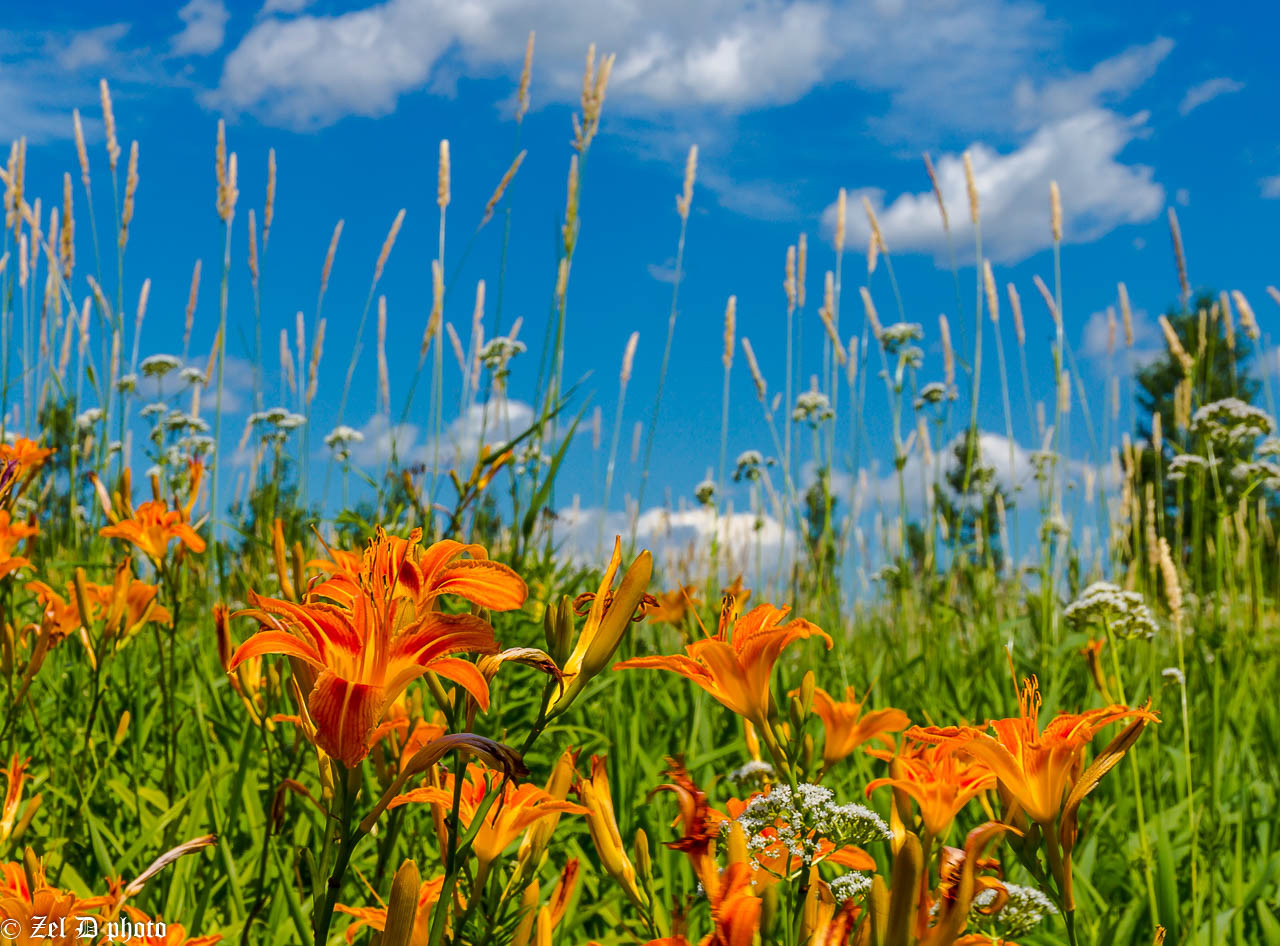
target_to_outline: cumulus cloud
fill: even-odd
[[[1078,352],[1082,358],[1102,362],[1109,357],[1109,352],[1130,370],[1148,362],[1162,350],[1163,337],[1154,319],[1143,308],[1132,312],[1133,346],[1126,345],[1125,333],[1118,313],[1112,312],[1114,319],[1114,341],[1112,337],[1111,322],[1106,311],[1096,311],[1089,316],[1082,330]]]
[[[1206,80],[1189,88],[1180,103],[1179,108],[1180,115],[1187,115],[1197,108],[1223,95],[1241,91],[1244,87],[1244,83],[1227,77],[1219,77]]]
[[[1062,194],[1064,241],[1088,242],[1123,224],[1146,222],[1158,215],[1165,203],[1164,188],[1154,180],[1151,167],[1124,164],[1118,157],[1127,145],[1146,130],[1146,112],[1128,119],[1099,107],[1052,122],[1036,131],[1020,148],[1003,154],[979,142],[969,148],[981,208],[983,253],[997,262],[1017,262],[1052,244],[1048,185],[1056,179]],[[901,194],[887,203],[883,191],[865,188],[855,191],[855,197],[866,195],[874,207],[890,251],[932,253],[941,266],[948,258],[947,238],[933,191]],[[973,251],[962,155],[946,154],[935,161],[939,186],[947,209],[957,252],[971,261]],[[866,248],[870,237],[869,224],[861,213],[849,213],[847,233],[851,245]],[[834,204],[823,215],[829,233],[835,226]]]
[[[191,0],[178,11],[178,15],[185,25],[182,31],[174,37],[172,47],[175,55],[208,55],[222,47],[225,37],[225,29],[230,15],[222,0]]]
[[[351,445],[351,457],[354,464],[365,469],[381,468],[394,452],[402,464],[430,463],[438,456],[443,467],[463,467],[473,463],[482,444],[498,446],[524,432],[535,418],[532,406],[522,401],[504,399],[486,404],[474,404],[452,421],[437,440],[431,436],[431,432],[411,423],[391,424],[385,415],[375,415],[359,428],[363,441]]]
[[[1014,104],[1024,125],[1038,125],[1049,119],[1069,117],[1097,106],[1121,100],[1145,83],[1172,51],[1174,44],[1168,37],[1158,37],[1149,43],[1130,48],[1097,64],[1086,72],[1057,77],[1037,85],[1033,80],[1024,77],[1018,81],[1014,95]]]
[[[581,565],[600,565],[610,551],[614,535],[627,541],[634,534],[636,547],[652,551],[658,568],[665,570],[669,581],[674,574],[686,579],[702,574],[709,559],[712,539],[716,539],[721,561],[721,579],[728,581],[741,572],[749,583],[775,580],[788,569],[795,552],[795,529],[787,531],[773,516],[731,511],[718,516],[706,507],[671,509],[655,507],[634,515],[622,512],[603,513],[600,508],[582,508],[576,505],[558,511],[552,530],[562,556]],[[757,561],[764,563],[765,575],[756,570]]]
[[[129,31],[129,24],[119,23],[85,30],[73,34],[63,42],[54,44],[56,61],[64,69],[72,71],[85,68],[102,66],[111,62],[117,53],[119,43]]]
[[[573,102],[580,92],[583,49],[590,43],[618,54],[609,95],[624,108],[664,108],[700,105],[732,111],[793,101],[825,81],[848,79],[891,98],[895,118],[926,113],[938,121],[991,121],[993,100],[1006,99],[1013,77],[1031,64],[1048,35],[1039,7],[1016,0],[940,0],[926,9],[894,0],[795,0],[742,4],[732,0],[657,0],[644,4],[613,0],[584,5],[573,0],[386,0],[341,14],[279,17],[272,12],[297,12],[299,2],[273,0],[227,59],[215,100],[224,107],[256,111],[273,122],[302,127],[327,124],[347,115],[381,116],[393,109],[400,96],[428,85],[444,57],[455,58],[472,73],[518,70],[528,30],[539,30],[535,96]],[[956,91],[945,108],[937,93]]]

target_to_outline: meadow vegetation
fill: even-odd
[[[325,314],[324,299],[342,225],[333,232],[314,309],[279,337],[279,378],[267,381],[258,290],[274,220],[275,153],[262,203],[248,209],[222,123],[217,126],[215,206],[226,241],[210,250],[221,298],[208,360],[189,355],[202,266],[193,273],[182,353],[144,353],[148,282],[123,274],[139,174],[137,142],[124,153],[104,81],[105,148],[88,148],[76,114],[76,151],[61,195],[28,193],[25,142],[14,143],[5,175],[0,503],[4,799],[0,819],[0,942],[72,941],[84,917],[102,942],[202,943],[609,944],[1280,944],[1277,667],[1280,455],[1260,321],[1242,292],[1193,296],[1172,211],[1178,302],[1161,321],[1167,348],[1131,382],[1118,366],[1102,393],[1084,384],[1061,303],[1061,195],[1049,191],[1055,277],[1034,287],[1056,330],[1051,366],[1029,366],[1021,299],[1014,284],[1001,291],[990,263],[953,269],[957,305],[935,323],[914,322],[873,211],[839,198],[830,268],[822,278],[804,235],[780,259],[785,356],[760,358],[727,299],[723,349],[706,357],[723,374],[724,426],[692,503],[710,525],[706,544],[658,560],[634,538],[645,487],[626,499],[631,534],[600,536],[598,559],[569,553],[557,525],[567,514],[556,486],[571,440],[594,426],[604,506],[611,504],[636,336],[623,353],[613,427],[587,413],[563,363],[578,234],[600,197],[581,184],[602,113],[613,58],[588,54],[547,321],[539,347],[478,291],[446,280],[447,211],[482,227],[518,211],[520,144],[486,208],[451,208],[449,142],[439,144],[437,253],[429,265],[418,372],[391,384],[381,277],[405,215],[394,218],[360,313]],[[484,446],[360,469],[358,428],[311,429],[320,377],[341,378],[341,416],[358,368],[324,359],[325,318],[352,319],[377,362],[378,410],[441,433],[457,413],[481,412]],[[660,450],[683,255],[698,172],[694,149],[675,203],[676,275],[655,401],[635,442],[645,485]],[[256,339],[255,409],[240,433],[223,421],[227,334],[239,323]],[[730,396],[755,397],[763,452],[726,453]],[[1122,366],[1133,343],[1131,303],[1122,284],[1109,316],[1110,354]],[[896,500],[873,504],[865,472],[874,456],[893,459]],[[1036,433],[1028,475],[1013,483],[1015,409]],[[872,236],[866,260],[843,246],[847,212],[868,213]],[[751,496],[749,534],[728,530],[730,481]],[[508,386],[537,391],[531,424],[512,428]],[[1000,397],[1005,441],[980,433],[978,404]],[[884,385],[891,421],[868,426],[868,385]],[[967,213],[981,261],[981,195],[970,179]],[[326,454],[342,502],[318,500]],[[39,917],[75,919],[53,938],[32,932]],[[530,120],[527,58],[514,121]],[[228,287],[248,282],[254,308],[235,305]],[[1094,461],[1072,454],[1083,423]],[[840,312],[852,271],[857,313]]]

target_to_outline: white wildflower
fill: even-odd
[[[161,378],[181,366],[181,359],[169,354],[157,354],[145,358],[139,365],[140,371],[145,375],[152,377]]]
[[[797,397],[792,414],[792,420],[798,423],[809,423],[813,428],[835,416],[829,400],[825,394],[817,391],[807,391],[802,393]]]
[[[1084,589],[1080,597],[1066,607],[1063,618],[1077,627],[1101,624],[1107,625],[1118,637],[1152,639],[1158,628],[1155,619],[1140,593],[1125,590],[1109,582],[1095,582]]]

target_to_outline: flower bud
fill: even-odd
[[[413,859],[406,859],[395,875],[387,908],[385,928],[381,941],[382,946],[409,946],[415,927],[419,896],[420,880],[418,867]]]

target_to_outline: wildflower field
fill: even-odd
[[[674,291],[654,402],[635,431],[621,429],[637,340],[634,335],[600,408],[588,404],[563,356],[565,334],[586,329],[572,308],[575,252],[600,205],[584,174],[600,126],[613,59],[590,53],[566,158],[565,205],[547,275],[546,324],[500,328],[482,285],[453,285],[454,242],[519,210],[520,143],[486,207],[451,202],[449,141],[440,142],[435,203],[409,212],[439,218],[438,253],[422,263],[417,375],[389,377],[387,308],[378,286],[405,216],[401,210],[378,254],[363,312],[327,312],[323,302],[342,227],[330,242],[315,303],[280,340],[278,369],[256,305],[274,216],[276,154],[236,155],[222,123],[210,128],[209,210],[225,225],[225,243],[198,249],[184,331],[208,334],[208,358],[153,351],[146,336],[150,280],[188,281],[126,263],[140,164],[102,82],[103,142],[86,142],[78,112],[61,193],[32,194],[21,140],[4,169],[3,392],[0,498],[4,798],[0,819],[0,942],[622,945],[631,944],[946,946],[953,944],[1280,944],[1280,705],[1277,701],[1280,481],[1268,324],[1241,291],[1197,296],[1188,285],[1177,218],[1169,213],[1180,304],[1161,322],[1166,346],[1140,391],[1120,371],[1105,392],[1085,388],[1063,325],[1061,269],[1023,290],[1057,330],[1052,364],[1027,365],[1022,297],[986,264],[955,267],[956,311],[916,318],[872,210],[840,195],[832,246],[802,237],[778,257],[777,331],[766,341],[742,336],[727,292],[723,350],[707,352],[705,370],[723,376],[723,427],[695,445],[711,470],[675,511],[700,515],[710,540],[667,555],[637,539],[643,497],[611,495],[628,438],[646,481],[666,450],[660,405],[681,392],[667,361],[681,330]],[[461,412],[483,418],[479,449],[361,469],[356,427],[312,428],[316,398],[347,399],[354,380],[376,388],[380,407],[439,433]],[[601,506],[626,505],[625,528],[568,541],[581,510],[557,485],[573,440],[595,439]],[[1026,404],[1034,474],[1013,494],[977,428],[977,403],[1000,397],[1008,433]],[[256,338],[255,409],[241,431],[224,422],[224,358],[232,332]],[[698,171],[692,150],[671,218],[677,292]],[[727,455],[730,398],[758,402],[756,451]],[[326,319],[352,319],[371,346],[348,361],[324,349]],[[866,466],[872,453],[891,458],[897,501],[867,506]],[[965,216],[981,261],[982,194],[969,174],[968,206],[946,207],[927,158],[942,218]],[[1120,284],[1109,326],[1111,349],[1132,345],[1130,299]],[[866,213],[872,233],[868,256],[845,249],[846,215]],[[321,502],[313,456],[327,457],[343,498]],[[238,165],[267,165],[265,194],[240,194]],[[200,280],[220,282],[217,314],[194,318]],[[514,392],[533,401],[532,422],[514,426],[503,405]],[[1068,431],[1083,424],[1101,462],[1081,464]],[[892,416],[869,425],[869,388],[882,388]],[[725,498],[733,483],[750,495],[749,529]],[[1045,193],[1058,261],[1062,193]],[[529,121],[527,59],[514,122]],[[490,286],[502,286],[504,257],[485,261]]]

